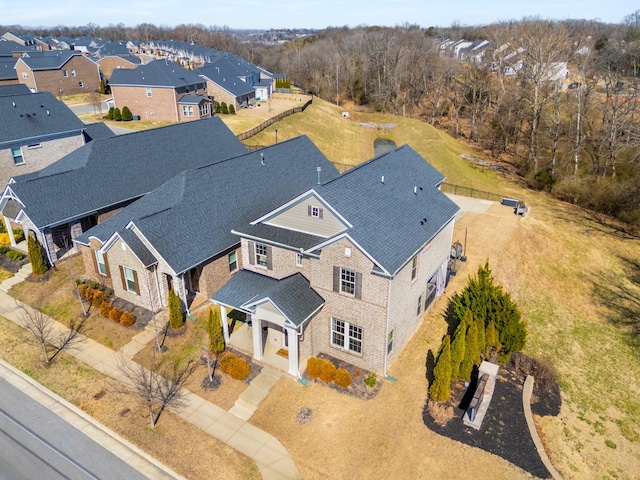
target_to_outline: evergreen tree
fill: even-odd
[[[34,275],[41,275],[45,273],[49,268],[48,264],[44,256],[44,253],[40,244],[36,238],[32,235],[28,235],[28,257],[30,262],[32,266],[32,270]]]
[[[217,356],[224,352],[225,348],[224,334],[223,333],[219,310],[217,308],[213,309],[210,308],[206,326],[208,346],[210,352]]]
[[[430,386],[429,391],[430,397],[435,401],[439,402],[446,401],[449,397],[450,393],[451,373],[451,354],[450,337],[447,335],[443,341],[434,367],[434,378],[433,382]]]
[[[225,102],[221,102],[220,107],[220,113],[224,114],[228,114],[229,112],[227,104]]]
[[[486,357],[486,350],[487,352],[486,341],[485,328],[484,321],[480,320],[475,320],[477,329],[477,339],[479,352],[481,357]]]
[[[486,338],[487,349],[488,351],[493,348],[500,351],[500,344],[497,330],[495,325],[495,321],[492,320],[487,327],[485,336]]]
[[[112,120],[114,119],[114,111],[115,111],[114,107],[110,107],[107,114],[106,118]]]
[[[115,108],[113,114],[113,120],[117,121],[121,121],[122,119],[122,117],[121,112],[119,108]]]
[[[103,80],[100,80],[99,89],[99,93],[101,94],[105,94],[106,92],[105,85]]]
[[[471,321],[466,333],[465,354],[463,361],[461,363],[459,375],[465,382],[469,382],[471,379],[471,375],[474,365],[479,364],[479,360],[480,352],[478,344],[478,330],[477,326],[479,322],[477,321]]]
[[[230,104],[228,108],[229,114],[235,115],[236,111],[235,112],[235,108],[233,104]]]
[[[122,114],[121,115],[122,121],[130,121],[134,118],[133,117],[132,113],[128,107],[129,106],[124,106],[122,110]]]
[[[464,320],[459,323],[454,333],[453,341],[451,343],[451,358],[452,362],[451,365],[452,369],[451,376],[452,380],[454,381],[460,378],[459,371],[460,373],[460,367],[465,355],[466,338],[466,331],[468,324]]]
[[[184,324],[184,317],[181,306],[180,300],[176,293],[171,289],[168,296],[169,320],[170,326],[174,329],[180,329]]]

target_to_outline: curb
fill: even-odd
[[[544,449],[533,420],[531,409],[530,401],[534,383],[534,377],[530,375],[527,375],[523,389],[523,405],[526,421],[534,444],[542,461],[554,480],[563,480],[561,475],[554,467]]]
[[[25,390],[25,382],[66,409],[67,412],[77,417],[77,421],[70,424],[95,441],[104,448],[114,454],[133,468],[149,478],[160,479],[187,480],[151,456],[98,422],[89,415],[49,390],[30,377],[0,358],[0,376],[41,404],[40,400]],[[63,420],[68,421],[60,413],[43,404]],[[105,440],[118,443],[120,448],[114,449]],[[82,423],[93,426],[95,428],[81,428]],[[123,451],[127,452],[126,458],[122,455]]]

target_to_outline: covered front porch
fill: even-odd
[[[304,329],[307,324],[324,305],[324,300],[311,288],[307,279],[299,273],[279,280],[242,269],[235,274],[211,299],[220,309],[225,340],[228,344],[253,355],[254,359],[284,371],[297,378],[300,376],[300,344],[303,340]],[[232,321],[233,329],[229,328],[228,308],[246,314],[245,322],[238,325],[239,319]]]

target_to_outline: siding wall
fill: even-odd
[[[324,237],[330,237],[346,229],[343,223],[327,208],[314,197],[310,197],[292,206],[264,223],[283,227],[298,231],[302,231]],[[322,209],[322,218],[313,217],[309,215],[309,207],[318,207]]]
[[[79,55],[70,58],[68,62],[59,69],[38,71],[33,72],[22,62],[18,62],[16,66],[16,70],[20,83],[24,83],[30,88],[37,89],[38,92],[48,91],[56,96],[65,95],[70,95],[84,93],[88,93],[99,89],[100,78],[98,65],[91,60],[83,56]],[[21,77],[24,70],[28,73],[29,78],[25,80]],[[64,78],[63,70],[67,70],[68,76]],[[75,70],[76,76],[71,76],[71,70]],[[83,87],[78,86],[82,81]]]
[[[119,68],[124,69],[133,69],[140,65],[134,64],[123,59],[119,57],[110,56],[101,59],[97,61],[104,80],[107,81],[109,80],[114,70]]]

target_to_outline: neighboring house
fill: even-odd
[[[272,92],[273,92],[274,82],[270,80],[262,80],[254,84],[255,93],[256,91],[255,96],[257,101],[264,101],[268,100],[271,96]]]
[[[0,37],[5,40],[17,43],[23,46],[31,46],[36,44],[36,40],[34,36],[29,34],[23,33],[7,32]]]
[[[14,68],[18,58],[10,57],[0,57],[0,85],[12,85],[19,84],[18,77],[15,68]]]
[[[22,54],[37,52],[38,50],[36,46],[25,46],[12,41],[0,40],[0,57],[15,57],[16,61]]]
[[[196,74],[174,63],[163,60],[155,60],[145,65],[141,65],[134,69],[115,69],[109,82],[115,107],[121,110],[126,106],[131,110],[132,114],[137,115],[146,120],[160,120],[176,122],[207,118],[211,116],[211,101],[207,98],[206,81]],[[197,99],[182,99],[186,96],[193,96]]]
[[[65,105],[48,92],[32,94],[23,84],[0,87],[0,110],[2,114],[2,122],[0,122],[0,184],[4,187],[11,177],[22,175],[40,170],[81,147],[90,140],[86,133],[87,126]],[[19,86],[23,91],[4,96],[3,91],[17,89]]]
[[[323,352],[361,368],[385,374],[389,365],[412,336],[434,299],[444,291],[457,206],[438,189],[444,177],[408,146],[403,146],[346,172],[339,177],[311,188],[274,209],[264,208],[263,214],[233,229],[241,239],[243,270],[234,275],[211,299],[219,305],[226,326],[227,310],[232,308],[246,314],[250,323],[254,358],[265,361],[264,354],[282,349],[288,350],[288,372],[297,377],[305,367],[301,360]]]
[[[107,55],[101,57],[96,61],[99,66],[102,77],[105,83],[108,83],[114,70],[119,69],[133,69],[141,65],[141,60],[137,57],[129,55]]]
[[[207,81],[207,92],[210,98],[219,103],[225,102],[228,105],[233,105],[236,110],[240,108],[247,107],[255,104],[255,89],[246,82],[239,79],[233,76],[229,76],[217,66],[206,65],[202,68],[193,71]]]
[[[48,91],[57,96],[62,95],[68,95],[92,92],[99,90],[100,78],[99,67],[95,62],[76,51],[70,50],[61,51],[39,52],[39,55],[20,58],[17,62],[15,67],[19,82],[25,84],[34,92]]]
[[[32,92],[23,84],[10,84],[6,85],[0,85],[0,97],[4,97],[9,96],[31,94]]]
[[[172,287],[178,293],[188,313],[191,301],[197,296],[206,300],[243,267],[240,249],[240,238],[232,233],[232,228],[247,223],[267,209],[275,208],[292,197],[312,187],[317,181],[319,167],[324,180],[335,178],[340,174],[307,137],[303,136],[256,151],[198,168],[185,171],[77,238],[75,242],[82,247],[87,275],[112,286],[117,296],[154,311],[167,305],[168,290]]]
[[[187,169],[210,164],[246,152],[245,148],[232,132],[217,117],[204,120],[94,140],[38,172],[14,178],[0,198],[0,212],[22,226],[26,233],[32,233],[39,239],[51,264],[55,264],[61,255],[73,245],[72,240],[125,206],[151,191]],[[181,239],[189,236],[187,225],[178,235]],[[7,209],[14,215],[7,215]]]

